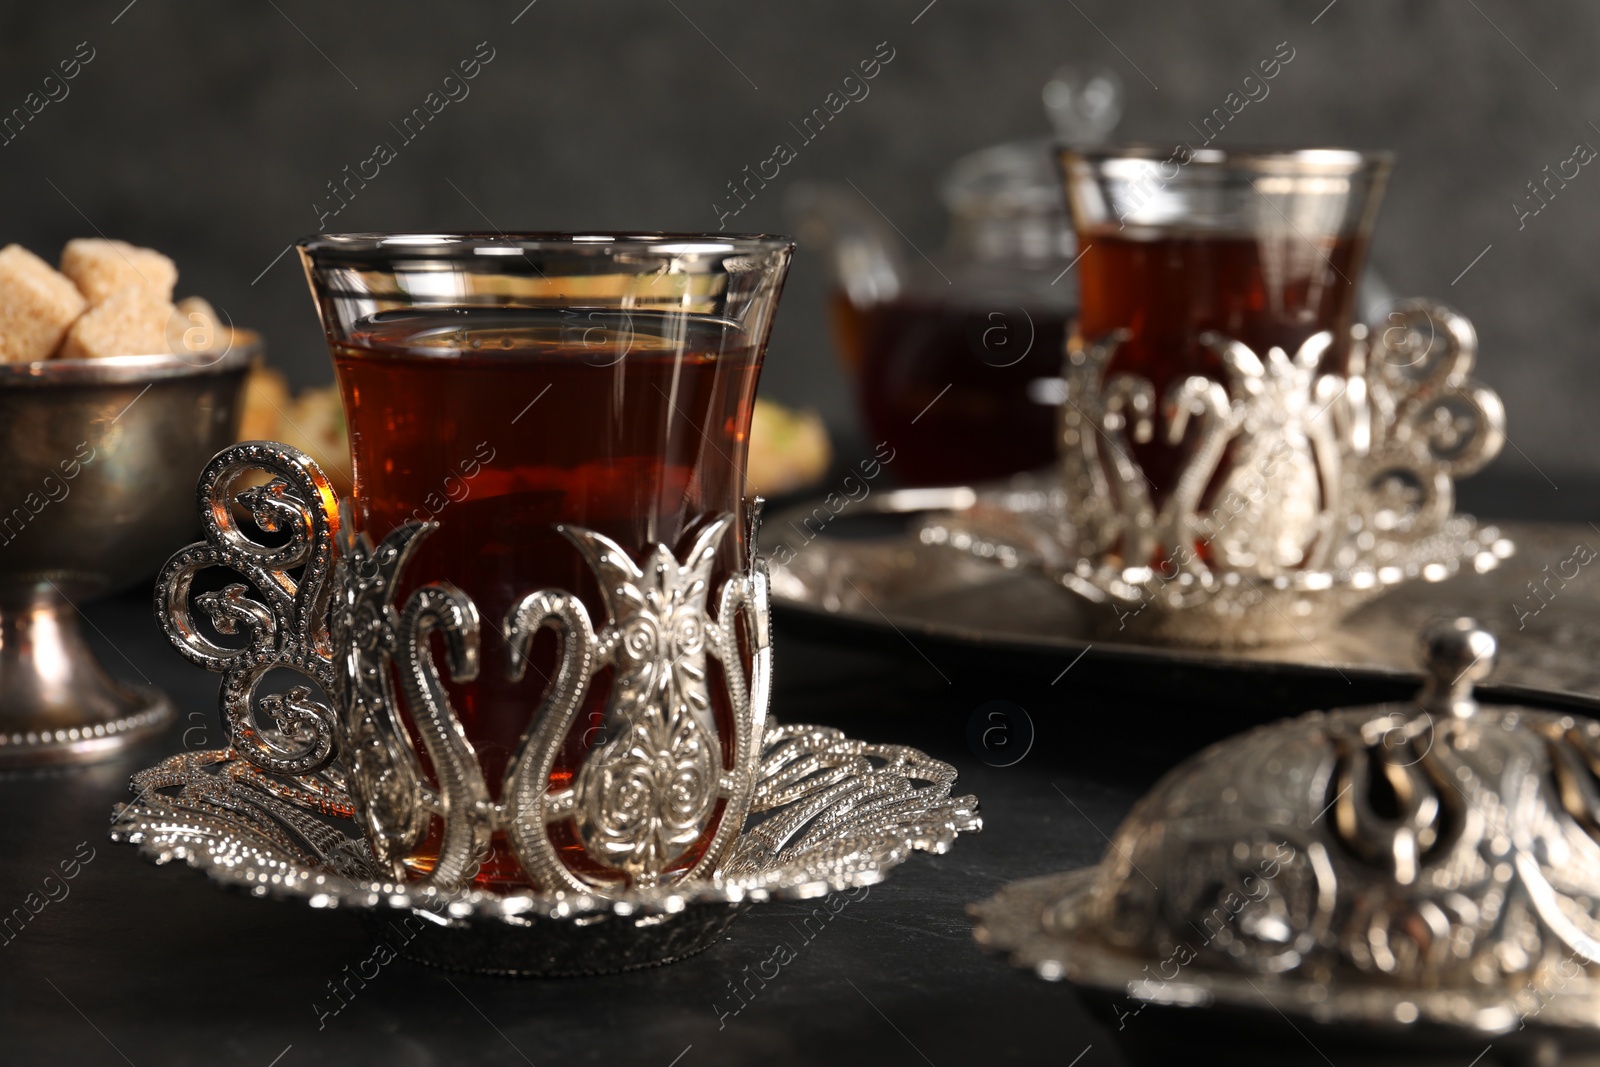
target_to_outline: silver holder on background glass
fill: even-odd
[[[1227,1008],[1333,1025],[1400,1030],[1419,1024],[1476,1036],[1530,1029],[1547,1033],[1600,1028],[1600,724],[1570,715],[1476,703],[1472,687],[1492,672],[1496,641],[1469,619],[1430,625],[1421,643],[1429,680],[1414,702],[1316,713],[1271,724],[1213,746],[1168,773],[1129,813],[1097,867],[1018,882],[973,909],[976,939],[1047,979],[1069,981],[1108,999],[1120,1019],[1146,1006]]]
[[[158,583],[155,612],[176,648],[193,662],[224,675],[219,699],[231,741],[228,750],[175,757],[134,779],[138,800],[118,810],[112,837],[141,845],[158,862],[181,856],[226,883],[303,898],[312,905],[427,912],[429,935],[406,950],[424,961],[512,973],[603,971],[674,959],[708,945],[745,902],[874,882],[915,848],[942,852],[959,832],[979,829],[973,797],[950,797],[955,770],[910,748],[867,745],[816,727],[779,727],[767,721],[771,665],[767,576],[756,552],[718,590],[715,618],[707,610],[710,571],[729,519],[707,522],[683,560],[658,544],[641,560],[592,530],[562,529],[598,576],[610,619],[598,629],[577,597],[554,589],[530,592],[502,620],[514,678],[522,677],[533,637],[543,626],[556,630],[559,650],[552,680],[531,717],[495,802],[429,650],[432,632],[443,636],[451,679],[463,684],[476,677],[481,625],[473,600],[444,581],[422,585],[396,601],[407,559],[436,524],[405,523],[377,544],[342,531],[334,494],[314,461],[285,445],[251,442],[222,451],[205,469],[197,489],[205,539],[172,557]],[[551,789],[551,772],[597,672],[612,668],[603,739],[585,755],[568,785]],[[497,834],[536,890],[497,893],[473,886]],[[708,686],[707,657],[719,660],[734,733],[728,770]],[[281,692],[257,692],[268,675],[285,668],[313,682]],[[196,576],[220,568],[246,580],[195,594]],[[550,838],[555,824],[568,825],[583,854],[580,866]],[[219,634],[244,637],[234,648],[215,642],[198,623],[196,607]],[[353,821],[353,837],[308,812]],[[255,539],[237,521],[241,510],[267,538]],[[240,488],[255,471],[271,479]],[[429,840],[435,852],[412,864]]]
[[[1194,374],[1177,382],[1159,400],[1147,379],[1104,372],[1122,338],[1119,334],[1068,354],[1061,431],[1061,493],[995,494],[956,517],[935,519],[921,531],[924,543],[945,544],[1009,565],[1039,566],[1067,588],[1104,607],[1104,629],[1142,639],[1192,645],[1245,646],[1303,639],[1394,584],[1414,579],[1439,581],[1466,567],[1488,570],[1512,550],[1509,542],[1454,511],[1454,479],[1476,471],[1497,455],[1504,442],[1504,410],[1496,393],[1470,378],[1477,341],[1469,321],[1442,305],[1410,300],[1397,306],[1385,326],[1352,330],[1349,374],[1317,373],[1333,336],[1317,333],[1291,355],[1275,347],[1263,355],[1215,333],[1201,338],[1226,370],[1227,383]],[[1173,489],[1158,506],[1132,448],[1159,435],[1178,455]]]

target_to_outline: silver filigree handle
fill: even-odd
[[[207,465],[196,487],[203,540],[179,551],[164,566],[157,584],[155,610],[158,621],[178,651],[197,665],[224,675],[219,700],[234,750],[259,768],[277,774],[307,774],[327,766],[339,752],[334,712],[305,686],[257,700],[256,689],[269,672],[283,667],[299,673],[328,693],[332,691],[333,667],[328,618],[334,538],[339,524],[333,491],[319,467],[301,452],[276,443],[250,442],[223,450]],[[208,569],[230,570],[246,581],[193,596],[194,577]],[[230,647],[211,640],[199,627],[193,608],[199,607],[219,634],[246,636],[243,647]],[[246,511],[261,534],[283,538],[280,544],[254,538],[238,522],[236,508]],[[255,470],[272,476],[268,482],[234,491],[241,478]],[[271,728],[257,726],[257,710],[272,718]]]
[[[1477,356],[1477,335],[1469,320],[1445,305],[1423,300],[1402,301],[1384,322],[1372,326],[1367,384],[1373,413],[1371,451],[1353,470],[1363,523],[1393,540],[1414,540],[1430,535],[1454,508],[1454,480],[1476,472],[1494,458],[1504,445],[1505,410],[1497,393],[1469,377]]]

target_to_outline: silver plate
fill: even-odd
[[[1041,570],[1012,566],[920,539],[918,531],[971,508],[980,495],[968,487],[877,492],[859,503],[799,505],[769,519],[763,531],[763,549],[769,556],[775,607],[787,614],[881,630],[893,640],[926,638],[995,650],[1010,649],[1062,658],[1063,665],[1092,645],[1093,653],[1163,663],[1322,671],[1335,680],[1353,674],[1412,680],[1420,678],[1412,654],[1415,635],[1429,619],[1442,615],[1474,617],[1500,638],[1500,659],[1493,691],[1504,696],[1600,698],[1600,579],[1600,534],[1589,525],[1512,522],[1498,524],[1497,537],[1515,543],[1515,553],[1484,574],[1467,565],[1440,582],[1409,581],[1392,588],[1322,632],[1283,644],[1241,649],[1197,649],[1138,642],[1102,623],[1104,609],[1064,589]],[[916,513],[904,530],[883,536],[841,537],[858,516]]]
[[[831,728],[789,725],[770,729],[764,739],[752,814],[717,876],[615,894],[452,891],[387,879],[352,819],[354,809],[337,766],[301,776],[268,775],[225,749],[179,754],[132,777],[133,802],[118,807],[110,837],[136,846],[157,864],[181,858],[222,885],[322,908],[350,908],[402,932],[400,954],[432,965],[493,973],[554,975],[610,972],[669,962],[708,948],[746,906],[775,899],[802,899],[877,882],[916,851],[945,853],[959,833],[982,829],[974,796],[951,796],[956,769],[913,748],[856,741]]]

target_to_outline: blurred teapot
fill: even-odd
[[[1049,465],[1055,462],[1057,411],[1063,397],[1060,375],[1065,336],[1076,307],[1077,287],[1069,272],[1077,252],[1054,155],[1060,144],[1088,145],[1104,141],[1121,118],[1122,85],[1109,69],[1067,67],[1055,72],[1042,95],[1056,137],[996,144],[956,160],[939,187],[951,220],[946,245],[935,257],[908,262],[902,240],[854,187],[799,182],[785,203],[803,247],[827,249],[834,279],[829,315],[840,356],[855,383],[861,417],[872,440],[889,442],[896,449],[895,475],[910,485],[972,483]]]

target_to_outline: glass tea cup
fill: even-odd
[[[1265,574],[1303,559],[1321,490],[1300,419],[1306,412],[1286,410],[1311,395],[1292,383],[1352,371],[1350,340],[1362,271],[1392,159],[1388,154],[1335,149],[1231,151],[1127,145],[1059,153],[1079,249],[1080,307],[1070,348],[1076,365],[1098,349],[1095,389],[1127,409],[1128,433],[1111,446],[1139,477],[1128,482],[1157,521],[1188,473],[1189,508],[1203,511],[1238,479],[1265,472],[1280,482],[1305,482],[1279,495],[1288,510],[1261,517],[1261,530],[1242,520],[1219,546],[1237,545],[1236,559],[1258,563]],[[1231,439],[1210,473],[1197,470],[1196,455],[1205,452],[1206,426],[1189,412],[1263,393],[1284,398],[1269,427]],[[1080,500],[1077,521],[1090,546],[1121,554],[1126,565],[1154,565],[1176,553],[1209,555],[1216,546],[1161,544],[1150,560],[1122,545],[1095,544],[1100,501]],[[1063,414],[1065,435],[1074,432],[1085,400],[1069,396]],[[1072,461],[1074,443],[1065,440],[1067,463]],[[1153,432],[1152,418],[1159,414],[1163,432]],[[1117,501],[1124,515],[1139,510]],[[1211,382],[1224,390],[1212,401]]]
[[[540,827],[567,871],[602,887],[635,884],[697,870],[721,834],[721,815],[741,807],[713,787],[733,768],[734,727],[722,664],[698,654],[694,597],[701,604],[747,562],[746,450],[757,378],[793,245],[778,237],[650,234],[354,234],[314,236],[299,246],[333,357],[351,437],[354,529],[376,546],[410,523],[428,527],[406,555],[396,603],[427,583],[444,581],[470,601],[481,624],[475,668],[442,683],[483,785],[478,805],[514,806],[513,788],[535,795],[580,786],[584,764],[634,726],[616,707],[630,685],[643,684],[622,661],[595,674],[539,782],[514,784],[520,763],[564,678],[572,642],[534,620],[519,633],[519,615],[541,590],[571,594],[598,630],[611,617],[675,730],[707,726],[664,764],[612,768],[589,809],[581,790],[570,816]],[[534,871],[502,818],[473,849],[472,878],[480,886],[554,888],[555,867]],[[378,797],[362,797],[370,834],[394,834],[393,859],[411,876],[426,877],[439,866],[449,828],[435,816],[422,834],[384,825]],[[618,598],[649,588],[684,560],[682,602],[621,605]],[[430,787],[443,790],[452,773],[437,767],[413,711],[403,724]],[[644,654],[657,646],[679,650],[668,662]]]

